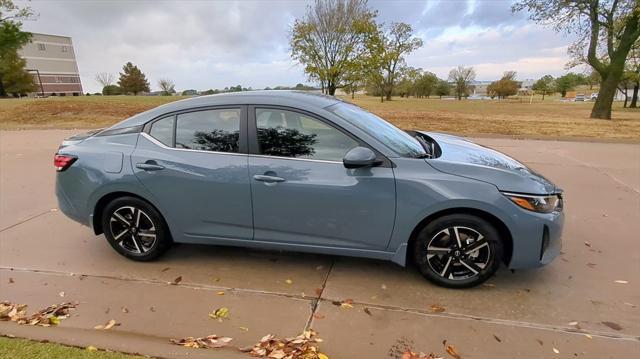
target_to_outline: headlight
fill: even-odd
[[[562,198],[560,194],[542,195],[539,196],[535,195],[530,195],[507,193],[502,193],[506,196],[513,202],[523,208],[532,211],[542,213],[549,213],[562,210],[563,204]]]

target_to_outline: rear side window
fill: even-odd
[[[150,130],[149,134],[157,140],[167,146],[172,147],[173,145],[173,138],[174,116],[170,116],[159,120],[153,123]]]
[[[234,153],[239,153],[240,113],[240,109],[218,109],[214,110],[207,110],[178,114],[177,119],[175,141],[175,148]]]

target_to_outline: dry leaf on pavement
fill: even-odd
[[[431,312],[438,313],[444,312],[445,310],[445,308],[437,304],[432,304],[430,307]]]
[[[17,304],[6,301],[2,301],[4,302],[0,302],[0,321],[18,321],[26,316],[26,312],[27,304]]]
[[[461,359],[461,357],[459,353],[457,352],[456,348],[452,345],[447,345],[446,348],[446,352],[454,358],[457,359]]]
[[[615,280],[615,283],[622,284],[628,284],[628,281],[624,280]]]
[[[285,282],[286,284],[290,285],[294,282],[290,279],[286,279]]]
[[[494,334],[493,336],[497,342],[502,342],[502,341],[498,336]]]
[[[74,310],[77,304],[66,302],[68,303],[62,303],[58,305],[55,304],[41,310],[29,317],[20,318],[17,322],[21,324],[44,326],[59,325],[61,320],[68,318],[71,310]]]
[[[177,340],[173,339],[169,340],[174,344],[192,348],[221,348],[229,344],[233,339],[229,337],[220,337],[214,334],[201,338],[188,337]]]
[[[553,347],[553,352],[557,354],[559,354],[560,353],[558,349],[554,348]]]
[[[178,285],[182,280],[182,276],[178,276],[178,277],[174,279],[174,281],[169,284],[173,285]]]
[[[610,328],[614,330],[619,331],[623,329],[619,324],[612,322],[607,321],[603,321],[602,324],[603,324]]]
[[[401,359],[442,359],[441,357],[437,357],[432,353],[426,354],[421,352],[419,353],[414,352],[410,350],[406,350],[402,355]]]
[[[328,359],[328,356],[320,352],[317,344],[323,341],[315,336],[318,334],[312,330],[306,331],[294,338],[290,338],[280,339],[270,334],[266,335],[260,339],[260,341],[253,346],[241,349],[241,351],[247,352],[253,356],[266,358],[281,359]]]
[[[229,309],[225,307],[222,307],[217,309],[211,313],[209,313],[209,317],[212,319],[216,319],[221,322],[222,322],[223,319],[227,319],[229,315]]]
[[[108,330],[114,327],[115,326],[120,326],[121,324],[116,322],[113,318],[106,323],[102,325],[98,325],[94,327],[94,329],[99,330]]]
[[[370,308],[365,307],[363,310],[367,315],[372,316],[373,316],[370,310],[368,309]]]

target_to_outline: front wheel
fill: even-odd
[[[426,225],[420,232],[415,242],[415,261],[423,275],[431,281],[439,285],[452,288],[465,288],[479,285],[495,273],[499,266],[503,251],[503,246],[498,231],[489,223],[483,219],[475,216],[463,214],[454,214],[441,217]]]
[[[102,224],[105,235],[110,245],[120,254],[130,259],[138,261],[149,261],[156,258],[166,251],[172,242],[165,222],[159,212],[147,202],[135,197],[122,197],[114,200],[107,205],[103,212]]]

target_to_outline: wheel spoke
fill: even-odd
[[[482,269],[475,264],[474,262],[470,261],[460,260],[459,262],[470,270],[475,274],[478,274]]]
[[[452,258],[450,257],[448,257],[447,261],[441,273],[440,274],[442,277],[447,278],[449,277],[452,270]]]
[[[132,241],[135,246],[138,253],[143,253],[143,247],[142,245],[138,243],[138,241],[135,236],[136,235],[131,235]]]
[[[130,224],[128,220],[126,219],[116,211],[113,214],[112,220],[114,217],[128,227],[130,226]]]
[[[460,238],[458,231],[458,227],[453,227],[449,229],[449,232],[450,238],[455,239],[456,242],[458,246],[458,248],[461,248],[462,246]]]
[[[442,247],[437,247],[429,246],[427,249],[427,254],[448,254],[451,250],[450,248]]]
[[[487,240],[483,238],[479,238],[478,240],[472,243],[466,247],[464,249],[466,255],[470,254],[486,246],[488,246],[488,242]]]
[[[139,227],[140,223],[140,219],[141,217],[142,211],[138,209],[134,209],[134,217],[136,218],[135,225],[137,227]]]
[[[114,236],[114,239],[117,241],[124,235],[127,233],[128,233],[128,229],[123,230],[121,233],[117,234],[119,235]]]
[[[151,231],[139,231],[137,234],[140,236],[145,237],[156,238],[156,236],[155,232]]]

